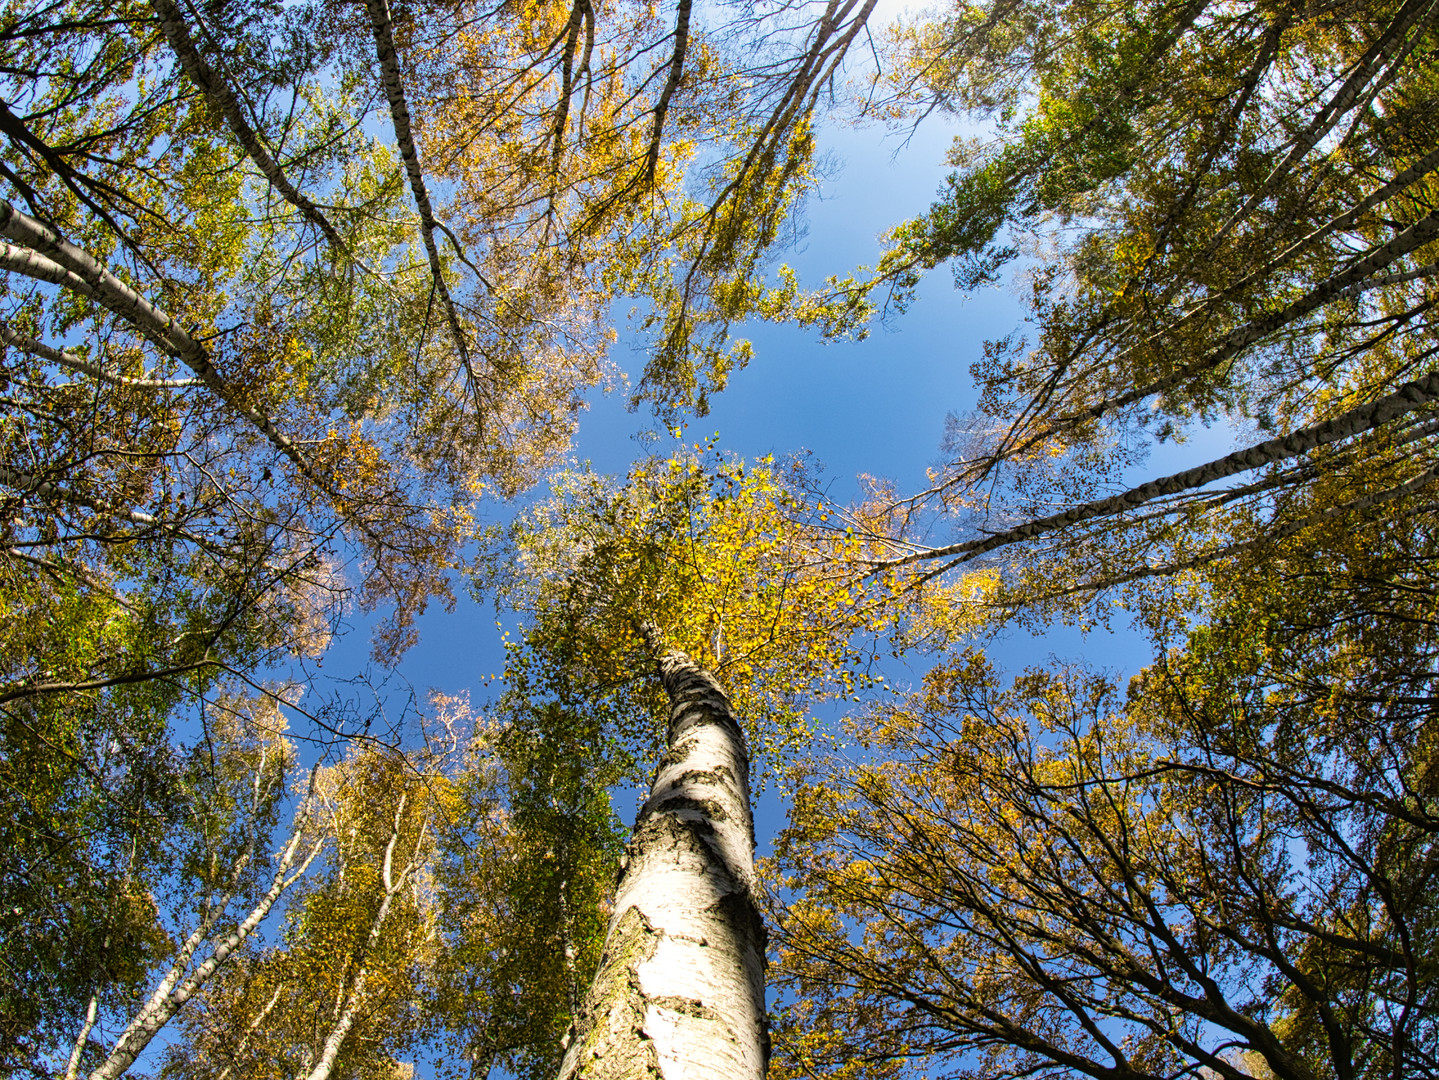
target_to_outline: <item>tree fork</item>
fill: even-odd
[[[768,1068],[769,1041],[764,1002],[766,928],[755,897],[753,823],[749,802],[748,755],[729,701],[715,677],[681,651],[668,647],[652,623],[640,627],[671,703],[666,748],[622,859],[613,913],[596,977],[565,1039],[559,1080],[709,1080],[762,1080]]]

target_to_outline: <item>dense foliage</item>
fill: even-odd
[[[1009,686],[974,652],[948,653],[916,692],[879,703],[854,729],[864,751],[850,760],[814,755],[778,851],[781,978],[794,994],[785,1018],[784,1071],[798,1075],[1422,1077],[1439,1072],[1432,952],[1436,858],[1433,535],[1434,331],[1435,10],[1433,4],[996,4],[964,6],[897,35],[896,99],[993,117],[996,137],[956,143],[948,186],[929,213],[896,229],[878,276],[903,304],[919,270],[952,259],[958,284],[973,289],[1019,258],[1028,276],[1033,335],[989,343],[975,371],[980,411],[951,425],[950,458],[927,491],[902,499],[882,493],[852,513],[885,570],[930,566],[936,580],[968,570],[997,621],[1106,620],[1127,606],[1154,643],[1155,657],[1121,697],[1110,672],[1034,669]],[[1199,422],[1226,425],[1246,448],[1137,485],[1129,479],[1158,443],[1184,439]],[[924,541],[938,521],[961,525],[957,543]]]

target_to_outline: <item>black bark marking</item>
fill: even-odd
[[[672,790],[690,782],[702,784],[721,785],[725,783],[736,784],[735,778],[731,769],[725,765],[720,765],[707,769],[688,769],[669,782],[669,786]]]
[[[666,794],[647,800],[642,815],[649,815],[690,811],[702,815],[709,830],[713,831],[713,822],[722,822],[730,820],[730,815],[718,801],[681,794]],[[691,819],[685,820],[690,824],[702,824]]]
[[[659,996],[648,1000],[650,1005],[697,1018],[721,1022],[725,1021],[723,1016],[699,1000],[676,996]]]

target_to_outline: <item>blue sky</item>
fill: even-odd
[[[922,487],[927,467],[937,462],[947,414],[970,410],[976,398],[969,371],[985,340],[1005,335],[1023,323],[1024,310],[1013,287],[1005,283],[968,297],[956,292],[946,267],[930,272],[908,312],[875,326],[867,340],[825,343],[816,332],[765,324],[737,328],[754,346],[755,356],[711,402],[711,414],[690,421],[684,438],[691,443],[716,435],[721,450],[746,457],[809,452],[822,467],[836,499],[855,492],[855,476],[861,473],[892,479],[901,491]],[[958,128],[934,115],[915,131],[896,136],[879,127],[823,129],[820,143],[837,165],[822,191],[805,209],[803,239],[775,258],[795,268],[806,286],[875,262],[884,230],[927,209],[946,176],[945,154]],[[469,692],[477,708],[498,688],[486,680],[503,670],[503,647],[494,607],[462,595],[453,613],[434,607],[419,620],[420,641],[405,657],[393,686],[408,681],[422,702],[430,688],[451,694]],[[1086,635],[1062,626],[1037,635],[1011,630],[985,646],[991,658],[1010,673],[1059,656],[1127,677],[1150,659],[1144,641],[1120,621]],[[629,412],[624,387],[609,395],[596,395],[581,418],[575,456],[604,472],[623,474],[633,459],[650,450],[665,451],[671,436],[640,444],[636,432],[665,429],[646,411]],[[1184,446],[1159,447],[1131,479],[1159,475],[1227,451],[1231,433],[1224,428],[1200,434]],[[368,621],[359,618],[326,659],[323,672],[343,677],[365,663]],[[756,809],[761,851],[783,822],[783,808],[771,790]],[[628,374],[637,375],[644,365],[643,341],[623,331],[612,358]],[[884,670],[890,685],[903,689],[922,673],[899,662]],[[635,799],[617,793],[617,809],[629,821]],[[508,508],[491,508],[492,520],[504,520]]]
[[[937,462],[947,414],[968,411],[976,399],[969,372],[985,339],[1006,335],[1024,320],[1022,305],[1006,284],[966,298],[954,290],[946,268],[930,273],[909,312],[874,328],[866,341],[825,343],[814,333],[772,324],[739,328],[754,343],[755,357],[712,402],[711,415],[689,422],[687,442],[717,434],[721,449],[746,457],[807,451],[821,464],[839,499],[851,494],[859,472],[892,479],[901,491],[921,487],[927,467]],[[806,234],[796,247],[780,255],[809,286],[876,260],[880,232],[928,208],[948,172],[943,160],[955,129],[935,117],[903,141],[877,128],[825,130],[822,140],[838,162],[838,171],[806,209]],[[434,607],[420,620],[420,642],[406,655],[391,689],[407,680],[422,701],[430,689],[452,694],[469,691],[477,707],[494,691],[485,680],[503,669],[502,639],[493,607],[462,595],[453,613]],[[1038,636],[1013,631],[987,649],[1000,665],[1013,672],[1056,655],[1084,660],[1121,676],[1135,670],[1149,658],[1139,637],[1120,628],[1082,635],[1062,628]],[[621,473],[645,448],[633,438],[637,432],[660,427],[648,413],[627,411],[624,389],[595,399],[581,419],[576,454],[602,471]],[[323,661],[323,675],[343,679],[365,665],[369,622],[359,616]],[[772,787],[756,801],[756,824],[761,856],[784,823],[784,803]],[[1142,471],[1151,476],[1182,460],[1221,449],[1228,433],[1220,431],[1177,451],[1158,452]],[[642,342],[622,336],[612,356],[632,376],[643,368]],[[616,810],[630,824],[638,792],[616,791]],[[887,668],[886,677],[901,689],[920,672]],[[334,692],[335,686],[316,685],[315,696]],[[350,695],[365,698],[363,686]]]
[[[901,490],[920,487],[927,467],[937,461],[947,413],[971,409],[975,396],[969,373],[985,339],[1006,334],[1024,319],[1017,296],[1004,284],[967,298],[954,290],[946,268],[930,273],[908,313],[876,326],[865,341],[825,343],[814,332],[765,324],[739,329],[754,343],[755,357],[713,401],[710,415],[690,422],[684,437],[691,442],[717,434],[720,448],[747,457],[808,451],[821,464],[839,498],[848,497],[860,472],[893,479]],[[876,128],[826,130],[824,140],[840,166],[822,196],[807,205],[805,238],[780,256],[810,285],[876,260],[883,230],[926,209],[944,181],[944,155],[955,130],[934,118],[905,141]],[[430,687],[450,694],[469,690],[476,706],[490,694],[483,679],[502,670],[503,656],[494,607],[463,598],[453,614],[433,609],[420,620],[421,641],[406,657],[400,671],[422,697]],[[1080,634],[1062,629],[1037,637],[1013,632],[991,646],[991,656],[1014,671],[1053,655],[1085,655],[1096,665],[1120,673],[1132,671],[1145,661],[1138,638],[1121,630]],[[581,419],[576,455],[602,471],[621,473],[643,449],[633,435],[659,426],[647,412],[629,412],[623,390],[596,398]],[[364,627],[359,624],[324,667],[338,675],[365,652]],[[783,809],[771,791],[757,809],[761,849],[783,822]],[[613,354],[618,365],[633,376],[643,367],[642,342],[623,335]],[[902,669],[886,673],[900,687],[920,673]],[[632,799],[617,793],[617,808],[628,821]]]
[[[968,372],[984,338],[1007,332],[1022,316],[1018,303],[1002,286],[967,300],[954,291],[943,268],[924,282],[918,302],[903,316],[875,329],[866,341],[825,343],[813,332],[763,323],[738,330],[754,343],[755,357],[712,401],[710,415],[690,421],[686,436],[691,442],[718,433],[720,448],[745,457],[808,451],[821,463],[840,497],[851,491],[857,473],[885,476],[907,489],[922,483],[926,467],[937,459],[946,413],[970,408],[974,400]],[[881,231],[926,208],[944,180],[943,156],[952,134],[933,122],[903,145],[877,128],[827,130],[825,140],[841,168],[806,210],[806,237],[779,258],[799,270],[802,283],[819,284],[827,274],[843,274],[877,258]],[[476,686],[475,674],[496,672],[501,662],[493,609],[464,600],[453,615],[434,610],[421,619],[421,642],[404,661],[404,672],[418,688],[434,686],[450,693]],[[658,426],[648,413],[627,411],[624,390],[595,398],[581,418],[576,455],[602,471],[622,474],[642,450],[633,435]],[[618,366],[633,376],[643,367],[642,342],[623,335],[612,355]]]
[[[821,463],[837,497],[847,497],[859,472],[893,479],[901,490],[918,488],[938,457],[946,415],[971,409],[975,396],[969,373],[985,339],[1004,335],[1023,321],[1023,310],[1015,294],[1003,284],[967,298],[955,291],[945,267],[927,276],[910,311],[877,326],[865,341],[825,343],[814,332],[766,324],[739,328],[755,345],[755,358],[713,400],[710,415],[691,421],[685,437],[691,442],[718,433],[721,449],[747,457],[808,451]],[[943,158],[955,130],[934,117],[905,141],[876,128],[826,130],[823,139],[839,163],[838,172],[806,209],[806,237],[779,257],[799,271],[803,283],[818,284],[827,274],[843,274],[876,260],[880,232],[928,207],[947,173]],[[494,608],[464,598],[452,615],[434,609],[420,620],[421,641],[405,659],[402,671],[421,693],[430,686],[451,693],[470,689],[477,704],[483,701],[482,676],[499,673],[502,658]],[[648,413],[627,411],[624,390],[595,399],[581,419],[576,454],[600,470],[621,474],[642,449],[634,434],[659,426]],[[1101,632],[1082,642],[1076,634],[1059,631],[1039,639],[1013,635],[997,644],[996,657],[1011,668],[1038,661],[1051,651],[1069,655],[1093,650],[1097,665],[1130,671],[1145,658],[1130,655],[1138,639]],[[636,375],[643,365],[642,342],[623,335],[613,354],[620,368]],[[350,640],[342,648],[347,655],[362,654],[361,641]],[[1145,473],[1165,463],[1159,454]]]

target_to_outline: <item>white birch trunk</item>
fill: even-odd
[[[236,139],[272,187],[310,222],[318,227],[337,254],[348,254],[348,249],[332,225],[314,203],[294,186],[266,147],[260,134],[252,128],[234,90],[222,75],[203,58],[191,36],[184,16],[175,0],[151,0],[158,18],[159,26],[184,70],[226,121]]]
[[[89,1080],[115,1080],[126,1072],[157,1034],[227,961],[264,919],[276,902],[306,871],[323,846],[322,841],[315,841],[298,868],[292,873],[288,873],[296,857],[303,831],[297,827],[281,857],[270,888],[245,918],[217,943],[207,958],[195,968],[182,984],[175,986],[184,970],[179,959],[119,1038],[106,1060],[90,1074]],[[193,936],[183,948],[183,963],[187,965],[199,943]]]
[[[76,1080],[83,1053],[95,1024],[98,1008],[98,997],[95,993],[89,999],[85,1018],[67,1063],[64,1080]]]
[[[400,834],[404,810],[409,796],[402,796],[394,818],[394,828],[385,850],[382,868],[383,897],[369,930],[361,954],[360,966],[351,983],[342,1008],[324,1042],[317,1062],[305,1074],[305,1080],[329,1080],[344,1042],[354,1024],[359,1009],[364,1001],[372,954],[387,921],[395,897],[419,866],[428,822],[422,824],[412,858],[396,879],[393,873],[393,856]]]
[[[53,284],[98,303],[120,316],[164,353],[182,361],[227,406],[246,419],[318,489],[338,499],[334,489],[301,446],[278,428],[268,415],[254,407],[242,390],[226,381],[217,370],[205,345],[182,327],[176,319],[124,283],[87,252],[64,239],[55,229],[22,213],[6,200],[0,197],[0,234],[16,243],[0,243],[0,268]],[[363,521],[354,522],[381,551],[391,546]]]
[[[345,1039],[352,1027],[359,1007],[363,999],[368,976],[368,968],[362,966],[351,983],[349,995],[341,1012],[322,1046],[318,1062],[305,1075],[305,1080],[328,1080]],[[377,927],[389,910],[390,899],[387,895],[381,907],[381,914],[377,921]]]
[[[1264,467],[1363,434],[1439,400],[1439,370],[1402,385],[1391,394],[1359,406],[1332,419],[1319,422],[1232,453],[1202,465],[1144,483],[1119,494],[1079,504],[1057,514],[1036,518],[981,539],[921,550],[898,557],[871,561],[871,568],[893,568],[953,556],[954,564],[971,561],[989,552],[1094,519],[1118,515],[1163,497],[1195,491],[1215,482]]]
[[[769,1044],[764,1002],[765,928],[754,894],[753,839],[746,749],[728,699],[714,677],[681,652],[670,649],[660,657],[661,678],[672,703],[666,750],[627,847],[599,971],[566,1040],[560,1080],[762,1080],[768,1068]],[[661,652],[657,631],[645,629],[653,652]]]

